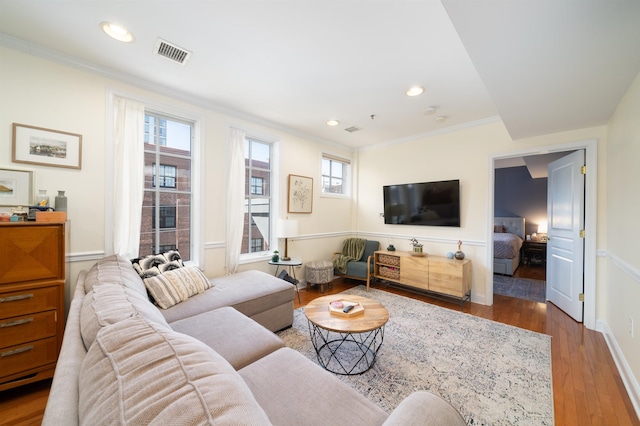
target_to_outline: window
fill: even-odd
[[[325,154],[323,154],[322,163],[322,192],[326,194],[335,194],[350,195],[349,181],[350,161],[345,159],[342,159]]]
[[[251,177],[251,194],[258,195],[263,195],[264,193],[263,184],[264,186],[264,179],[260,177]]]
[[[160,206],[159,219],[159,229],[172,229],[176,228],[176,206]],[[153,207],[152,224],[152,229],[156,230],[156,223],[155,219],[156,217],[155,210],[155,206]]]
[[[146,110],[145,117],[145,132],[144,149],[145,163],[144,168],[145,178],[139,254],[141,256],[166,251],[167,247],[179,250],[183,260],[189,260],[192,256],[192,237],[191,233],[192,223],[192,157],[193,124]]]
[[[270,184],[272,177],[272,143],[252,139],[247,137],[245,141],[245,206],[243,240],[241,254],[259,253],[269,250],[270,232],[272,227],[271,202],[271,189]]]
[[[158,169],[158,183],[160,187],[165,188],[176,188],[176,173],[177,169],[176,166],[167,165],[161,164]],[[156,184],[156,165],[154,162],[153,167],[153,186],[157,185]]]

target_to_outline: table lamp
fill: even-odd
[[[543,224],[538,225],[537,233],[539,237],[540,241],[547,241],[547,224],[545,223]]]
[[[288,238],[296,237],[299,235],[298,224],[298,220],[290,220],[288,219],[284,220],[280,219],[278,223],[278,230],[277,234],[279,238],[285,238],[285,246],[284,257],[280,258],[284,261],[288,261],[292,259],[288,255]]]

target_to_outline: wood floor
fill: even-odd
[[[600,333],[586,329],[553,305],[494,295],[494,305],[489,307],[472,303],[465,306],[464,310],[472,315],[512,325],[552,336],[552,361],[555,419],[556,425],[640,425],[640,421],[637,417],[604,339]],[[40,425],[51,381],[44,381],[17,389],[0,392],[0,425]],[[342,291],[363,283],[356,281],[337,278],[327,293],[321,293],[317,286],[308,290],[299,290],[300,302],[295,298],[295,308],[302,306],[317,297]],[[459,305],[430,298],[426,296],[377,283],[372,287],[459,311]],[[521,277],[535,278],[532,274],[540,272],[523,269],[519,272]]]

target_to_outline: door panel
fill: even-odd
[[[583,303],[579,299],[584,287],[583,263],[584,259],[584,241],[579,232],[584,228],[584,176],[581,172],[581,168],[584,164],[584,150],[579,150],[549,164],[548,169],[548,213],[547,272],[547,299],[578,321],[583,322]]]

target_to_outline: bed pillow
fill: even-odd
[[[505,229],[504,225],[494,225],[494,232],[497,233],[505,233]]]
[[[173,250],[167,252],[145,256],[131,260],[132,265],[141,278],[146,278],[159,275],[167,271],[184,267],[184,264],[178,250]]]
[[[199,294],[214,286],[212,282],[208,280],[202,271],[196,267],[191,266],[176,269],[165,272],[156,276],[152,276],[144,279],[145,286],[157,305],[163,309],[167,309],[197,294]]]

